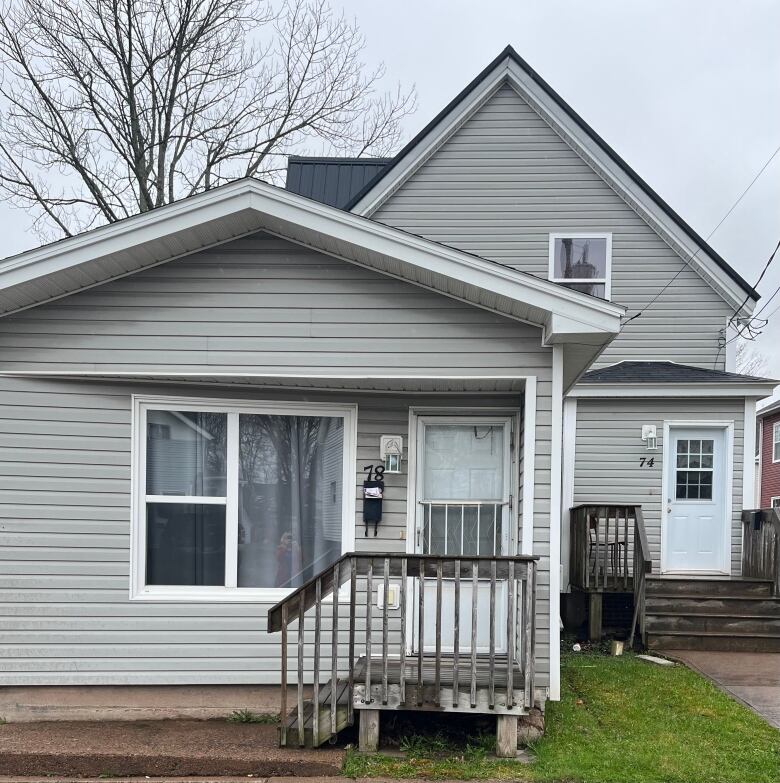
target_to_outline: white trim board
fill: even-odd
[[[661,574],[699,574],[703,572],[687,571],[670,571],[665,568],[666,556],[666,528],[668,524],[667,501],[670,495],[669,480],[670,463],[666,458],[670,440],[670,430],[674,428],[721,429],[725,431],[726,467],[726,474],[724,504],[725,523],[723,533],[723,568],[710,573],[727,575],[731,574],[731,538],[733,511],[734,440],[734,420],[664,420],[663,427],[662,454],[663,458],[661,506],[661,539],[660,570]]]
[[[507,53],[450,111],[371,188],[351,207],[354,213],[370,216],[427,161],[436,150],[505,83],[513,88],[565,142],[569,144],[605,181],[686,263],[690,264],[731,307],[738,308],[745,299],[745,291],[714,259],[701,244],[695,241],[649,194],[636,178],[625,171],[575,119],[572,113],[555,100],[539,82],[538,78]],[[744,315],[751,313],[755,302],[750,298],[743,310]]]
[[[760,399],[770,393],[774,386],[774,382],[764,384],[758,383],[656,383],[580,384],[567,393],[567,397],[586,398],[636,398],[647,397],[670,398],[732,397]]]
[[[755,501],[756,457],[755,453],[756,443],[756,399],[746,399],[744,412],[743,457],[742,496],[742,508],[756,508]]]
[[[561,683],[560,670],[560,626],[561,560],[562,455],[563,435],[563,347],[554,345],[553,352],[551,410],[552,415],[550,469],[549,588],[549,601],[550,684],[549,698],[554,701],[560,700]]]
[[[575,482],[576,438],[577,414],[577,398],[567,397],[563,399],[562,464],[562,498],[561,521],[561,592],[570,592],[569,575],[570,529],[570,510],[574,505]]]

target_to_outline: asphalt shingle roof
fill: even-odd
[[[613,365],[585,373],[580,382],[584,384],[649,383],[748,383],[762,382],[777,383],[771,379],[709,369],[666,361],[625,361]]]

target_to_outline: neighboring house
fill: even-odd
[[[2,685],[270,685],[338,679],[321,710],[296,702],[308,721],[289,724],[295,738],[320,744],[359,711],[430,707],[495,713],[511,745],[513,721],[536,702],[560,698],[560,595],[628,590],[645,607],[645,564],[685,585],[690,576],[740,576],[744,501],[753,485],[755,406],[775,382],[735,375],[729,319],[751,313],[757,293],[655,194],[514,51],[508,48],[391,161],[290,158],[287,191],[247,179],[0,262],[1,551]],[[379,451],[383,434],[404,442],[400,464]],[[639,630],[652,632],[649,612],[640,611]],[[299,611],[309,629],[296,645]]]
[[[758,410],[757,416],[757,468],[758,482],[757,503],[760,508],[780,507],[780,400]]]

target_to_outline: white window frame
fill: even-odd
[[[775,496],[770,498],[770,508],[772,508],[776,507],[780,508],[780,496]]]
[[[293,592],[293,588],[244,588],[236,586],[238,549],[238,414],[341,417],[344,421],[342,525],[342,553],[354,551],[357,447],[357,405],[351,404],[241,400],[210,398],[133,395],[131,457],[130,599],[158,601],[206,601],[275,603]],[[146,423],[148,410],[162,410],[228,413],[227,436],[227,497],[146,496]],[[146,506],[148,502],[219,504],[226,506],[226,553],[225,586],[162,586],[145,584],[146,564]]]
[[[604,299],[610,302],[611,298],[612,254],[612,232],[556,232],[549,234],[548,265],[548,279],[552,282],[566,285],[574,283],[604,283],[605,287]],[[599,278],[588,279],[560,278],[555,275],[555,242],[560,239],[606,239],[606,260],[605,277],[603,281]]]
[[[774,423],[772,429],[772,462],[776,463],[780,462],[780,421]]]

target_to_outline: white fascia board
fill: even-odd
[[[615,162],[515,61],[508,57],[425,136],[402,160],[397,162],[389,175],[383,178],[357,202],[352,211],[357,214],[370,215],[418,169],[479,107],[505,81],[517,91],[563,139],[573,147],[608,183],[625,202],[635,211],[699,274],[735,309],[746,299],[744,290],[722,270],[718,263],[651,199],[640,185]],[[751,315],[756,302],[749,298],[743,307],[743,315]]]
[[[99,267],[100,259],[182,231],[246,210],[258,214],[258,230],[265,229],[332,254],[324,245],[335,242],[344,251],[339,255],[346,260],[371,266],[371,260],[391,259],[398,264],[450,279],[495,296],[507,298],[551,314],[566,314],[589,329],[602,330],[608,339],[618,332],[625,309],[613,303],[591,297],[545,280],[320,203],[255,180],[243,180],[232,184],[13,258],[0,265],[0,289],[31,282],[44,275],[93,262]],[[349,250],[355,250],[355,257],[350,257]]]
[[[245,179],[136,216],[131,217],[0,261],[0,290],[83,264],[113,253],[126,251],[155,239],[159,239],[250,208],[252,194]]]
[[[608,333],[605,329],[596,327],[591,324],[587,324],[560,313],[551,313],[545,325],[544,344],[551,345],[575,341],[581,345],[586,344],[594,346],[602,346],[607,341],[613,338],[615,333]]]
[[[613,398],[626,397],[631,398],[652,397],[667,398],[728,397],[759,399],[771,394],[772,384],[704,383],[683,384],[629,383],[618,384],[581,384],[568,392],[568,396],[579,398]]]
[[[620,317],[626,313],[622,306],[580,293],[530,274],[507,267],[374,221],[309,200],[288,192],[259,185],[263,191],[255,194],[253,206],[272,220],[269,229],[285,235],[286,224],[307,229],[312,247],[317,247],[316,237],[318,233],[336,240],[343,246],[351,246],[439,275],[499,296],[504,296],[556,315],[566,314],[573,321],[580,321],[586,330],[600,330],[610,337],[620,330]]]

